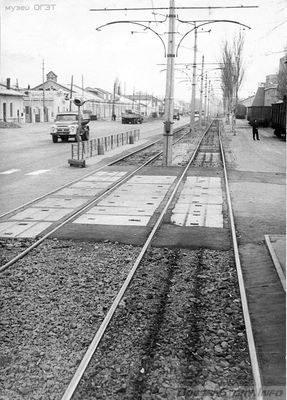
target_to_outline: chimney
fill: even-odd
[[[11,80],[12,79],[8,78],[6,80],[6,85],[7,89],[10,89],[10,84]]]

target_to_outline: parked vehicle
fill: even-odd
[[[256,119],[258,121],[258,125],[261,126],[266,127],[270,125],[271,117],[271,106],[250,106],[252,107],[248,107],[247,115],[247,119],[250,123],[251,122]]]
[[[78,112],[66,112],[64,113],[58,113],[55,120],[55,124],[51,128],[51,133],[53,142],[57,144],[59,137],[63,142],[67,142],[69,138],[73,138],[77,141],[78,117]],[[87,141],[89,138],[89,129],[88,124],[91,120],[88,118],[81,118],[81,125],[80,136],[83,141]]]
[[[126,112],[122,114],[122,124],[141,124],[143,121],[143,116],[139,113],[136,112],[132,110],[126,110]]]
[[[173,119],[175,119],[180,120],[180,116],[179,109],[176,109],[175,107],[173,114]]]
[[[272,104],[271,109],[271,126],[274,130],[274,134],[279,137],[285,137],[286,139],[286,134],[287,126],[286,128],[287,120],[287,106],[286,95],[282,103],[278,103]]]

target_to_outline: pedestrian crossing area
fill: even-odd
[[[25,176],[35,176],[42,175],[52,170],[49,169],[41,169],[37,170],[24,173]],[[18,173],[20,173],[24,172],[20,169],[7,169],[9,170],[0,171],[0,175],[6,176],[4,175],[10,175]]]

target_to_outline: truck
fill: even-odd
[[[64,142],[68,142],[69,138],[73,138],[77,141],[85,141],[89,140],[89,128],[88,124],[91,120],[88,118],[81,117],[81,124],[80,135],[77,135],[78,127],[78,112],[64,112],[62,113],[58,113],[55,119],[55,124],[51,128],[50,135],[51,133],[53,143],[57,143],[59,138]]]
[[[141,124],[143,121],[143,116],[139,113],[135,111],[131,110],[126,110],[125,113],[122,113],[122,124]]]
[[[284,102],[278,103],[273,103],[271,107],[271,126],[274,130],[274,134],[279,137],[283,137],[286,141],[287,119],[287,105],[286,96],[283,101]]]

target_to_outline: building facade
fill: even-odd
[[[9,123],[10,122],[19,123],[23,123],[25,119],[24,116],[24,99],[23,101],[24,96],[21,92],[17,90],[11,89],[10,84],[10,80],[8,77],[6,85],[0,84],[0,121]]]

